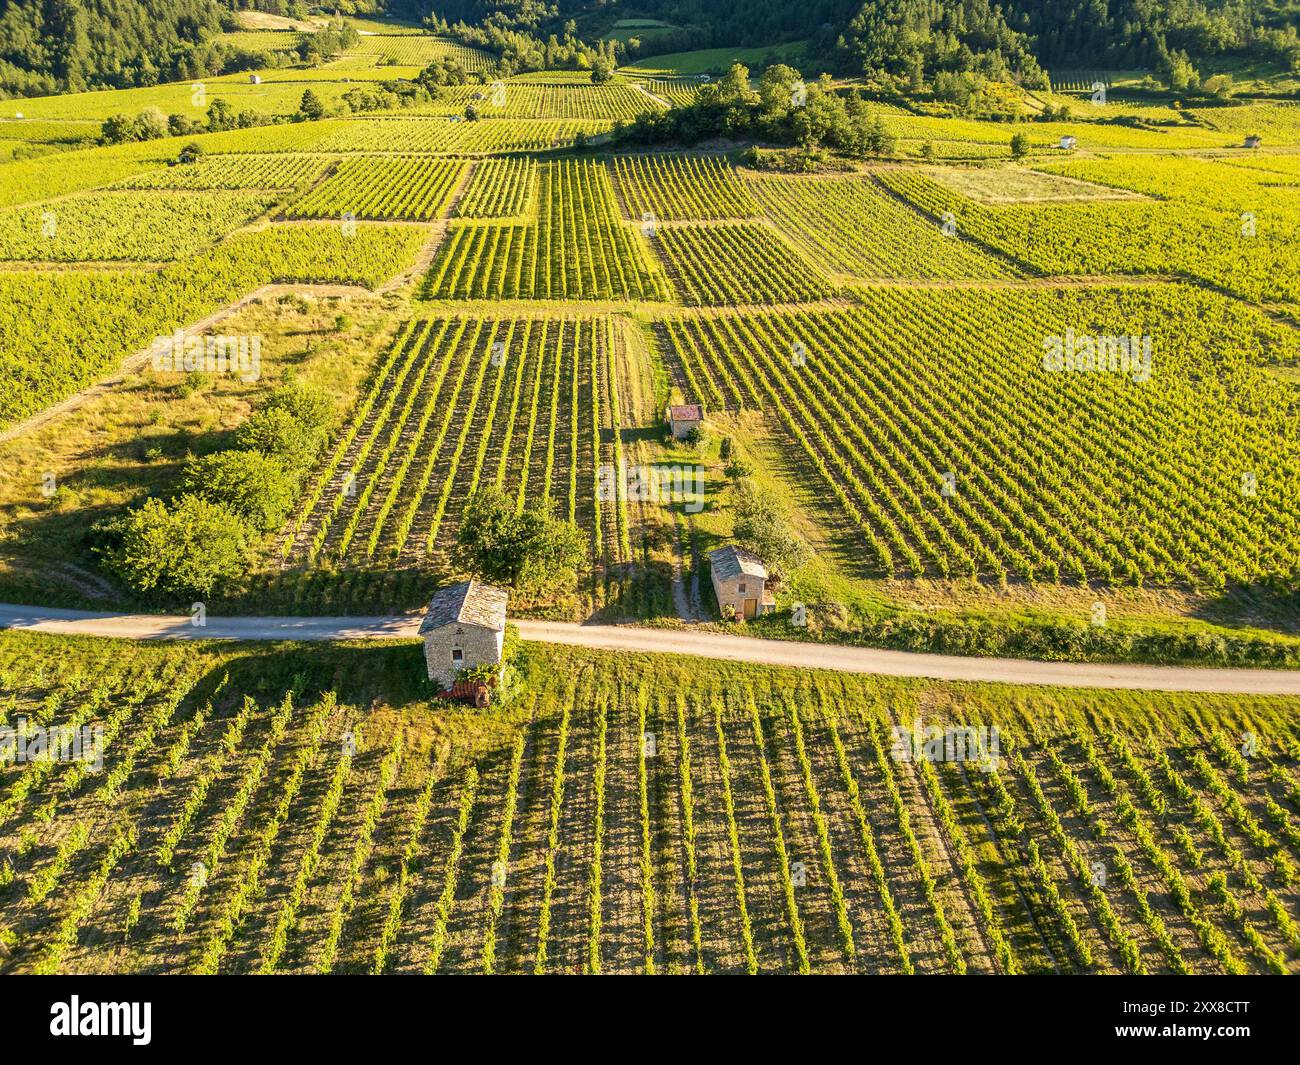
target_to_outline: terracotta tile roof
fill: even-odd
[[[469,624],[497,631],[505,630],[508,590],[473,580],[442,587],[434,595],[419,630],[421,635],[453,623]]]
[[[703,409],[701,405],[695,404],[675,405],[669,407],[669,419],[675,421],[703,421]]]

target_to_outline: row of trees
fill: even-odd
[[[782,63],[765,69],[756,90],[751,88],[748,68],[735,63],[723,78],[704,86],[690,103],[662,111],[645,113],[630,124],[621,124],[614,130],[614,142],[638,144],[671,143],[690,144],[717,137],[752,140],[810,148],[828,147],[853,156],[885,155],[893,150],[895,140],[859,95],[835,92],[827,75],[810,85],[804,83],[798,71]]]
[[[101,125],[101,141],[107,145],[238,129],[285,122],[312,121],[341,114],[370,112],[416,106],[436,98],[438,88],[415,83],[396,80],[358,86],[345,92],[336,106],[329,107],[313,89],[304,90],[297,111],[281,114],[274,114],[246,109],[237,112],[225,99],[217,98],[209,104],[201,119],[178,113],[166,114],[156,106],[147,107],[135,116],[123,114],[111,116]]]

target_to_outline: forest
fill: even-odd
[[[915,90],[941,75],[985,77],[1043,87],[1046,66],[1151,69],[1182,92],[1200,86],[1200,65],[1230,56],[1269,63],[1286,70],[1300,70],[1297,0],[1006,0],[815,0],[794,6],[779,0],[645,0],[612,12],[603,0],[438,0],[345,0],[315,9],[293,0],[9,0],[0,14],[0,98],[148,85],[250,69],[269,57],[243,51],[220,40],[234,10],[251,8],[300,17],[310,12],[351,15],[382,9],[490,51],[511,71],[612,65],[620,59],[673,51],[806,40],[815,70],[862,78],[895,90]],[[652,37],[621,39],[611,30],[629,15],[659,23]]]

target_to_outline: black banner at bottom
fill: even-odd
[[[721,1054],[753,1043],[768,1053],[804,1049],[831,1036],[846,1044],[887,1034],[912,1049],[937,1041],[967,1047],[985,1038],[1032,1048],[1176,1050],[1181,1055],[1197,1045],[1217,1054],[1291,1046],[1297,996],[1287,982],[1262,978],[904,978],[894,976],[791,981],[732,980],[709,987],[677,981],[587,980],[580,989],[570,982],[482,982],[358,977],[308,978],[12,977],[2,985],[8,1005],[7,1044],[12,1049],[62,1049],[144,1054],[201,1048],[210,1054],[237,1049],[345,1052],[421,1040],[431,1034],[498,1052],[520,1047],[535,1053],[546,1033],[571,1030],[607,1033],[610,1026],[624,1027],[646,1049],[665,1036],[697,1055],[715,1041]]]

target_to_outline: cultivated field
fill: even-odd
[[[1292,573],[1300,548],[1295,490],[1300,454],[1291,390],[1261,368],[1260,354],[1276,346],[1295,354],[1295,331],[1192,287],[1033,290],[863,289],[860,307],[842,311],[668,319],[663,328],[692,391],[715,409],[760,408],[776,418],[863,538],[868,567],[887,575],[976,575],[1057,581],[1241,583]],[[1143,388],[1138,365],[1128,375],[1043,372],[1046,339],[1063,340],[1073,321],[1088,321],[1098,334],[1132,336],[1142,325],[1153,333],[1150,372],[1164,387]],[[1216,374],[1197,379],[1210,351],[1221,360]],[[1235,382],[1232,395],[1223,393],[1219,374]],[[1264,492],[1243,492],[1242,485],[1266,483]]]
[[[534,649],[526,656],[516,700],[488,715],[429,702],[419,691],[419,647],[166,647],[0,636],[0,708],[8,722],[103,726],[103,768],[52,760],[11,764],[0,778],[0,968],[7,972],[234,973],[714,973],[1242,973],[1297,972],[1300,938],[1296,920],[1300,803],[1295,708],[1283,701],[947,687],[656,658]],[[969,761],[918,760],[901,728],[962,737]]]
[[[596,502],[596,469],[610,386],[611,326],[609,319],[493,319],[460,317],[406,322],[324,468],[319,472],[303,506],[286,535],[283,552],[292,559],[362,567],[433,559],[443,564],[459,523],[459,510],[481,484],[496,484],[516,498],[520,506],[545,505],[593,532],[595,554],[601,551],[602,506]]]
[[[1258,102],[1202,110],[1126,103],[1067,122],[1026,122],[1030,156],[1010,163],[1011,125],[917,114],[898,104],[867,104],[902,139],[886,158],[804,173],[712,143],[697,150],[608,149],[613,124],[699,92],[699,71],[657,72],[651,64],[596,86],[584,71],[544,71],[450,87],[414,106],[103,147],[69,147],[103,116],[154,105],[191,116],[192,83],[23,101],[24,117],[0,116],[0,140],[47,146],[52,154],[0,164],[0,432],[78,394],[151,344],[275,284],[252,317],[281,361],[267,381],[322,374],[321,352],[348,343],[355,370],[331,397],[339,414],[315,469],[290,492],[288,525],[265,532],[225,605],[246,610],[379,612],[416,606],[451,571],[449,551],[468,492],[491,482],[576,520],[592,550],[576,590],[526,607],[575,621],[595,614],[668,623],[715,619],[704,555],[732,537],[741,478],[773,494],[808,552],[778,590],[777,627],[797,602],[823,604],[836,639],[886,632],[903,646],[926,645],[912,630],[978,632],[999,631],[1068,632],[1063,655],[1084,654],[1097,601],[1139,632],[1174,632],[1184,657],[1244,642],[1270,661],[1295,654],[1297,525],[1297,156],[1287,108]],[[30,456],[21,433],[0,452],[0,513],[17,532],[0,539],[0,592],[31,597],[30,574],[58,560],[68,606],[163,606],[114,585],[100,567],[90,526],[150,492],[167,498],[184,457],[222,446],[215,426],[166,434],[168,404],[147,405],[128,374],[104,400],[66,414],[69,445]],[[380,30],[331,63],[206,80],[199,98],[286,117],[309,87],[327,104],[385,77],[413,77],[430,55],[485,62],[427,34]],[[618,464],[700,470],[702,507],[620,496],[597,503],[599,477]],[[702,402],[708,419],[699,444],[668,444],[660,428],[666,404]],[[1095,345],[1091,370],[1057,373],[1044,358],[1068,337]],[[150,453],[148,488],[121,486],[121,453]],[[1267,135],[1266,152],[1231,147],[1252,122]],[[204,379],[178,373],[156,387],[192,396]],[[61,534],[50,542],[36,534],[47,510]],[[176,162],[190,141],[205,153],[197,164]],[[1075,152],[1052,148],[1064,131],[1080,138]],[[67,489],[44,496],[45,473]],[[257,30],[274,45],[294,33]],[[69,513],[86,517],[77,541]]]

